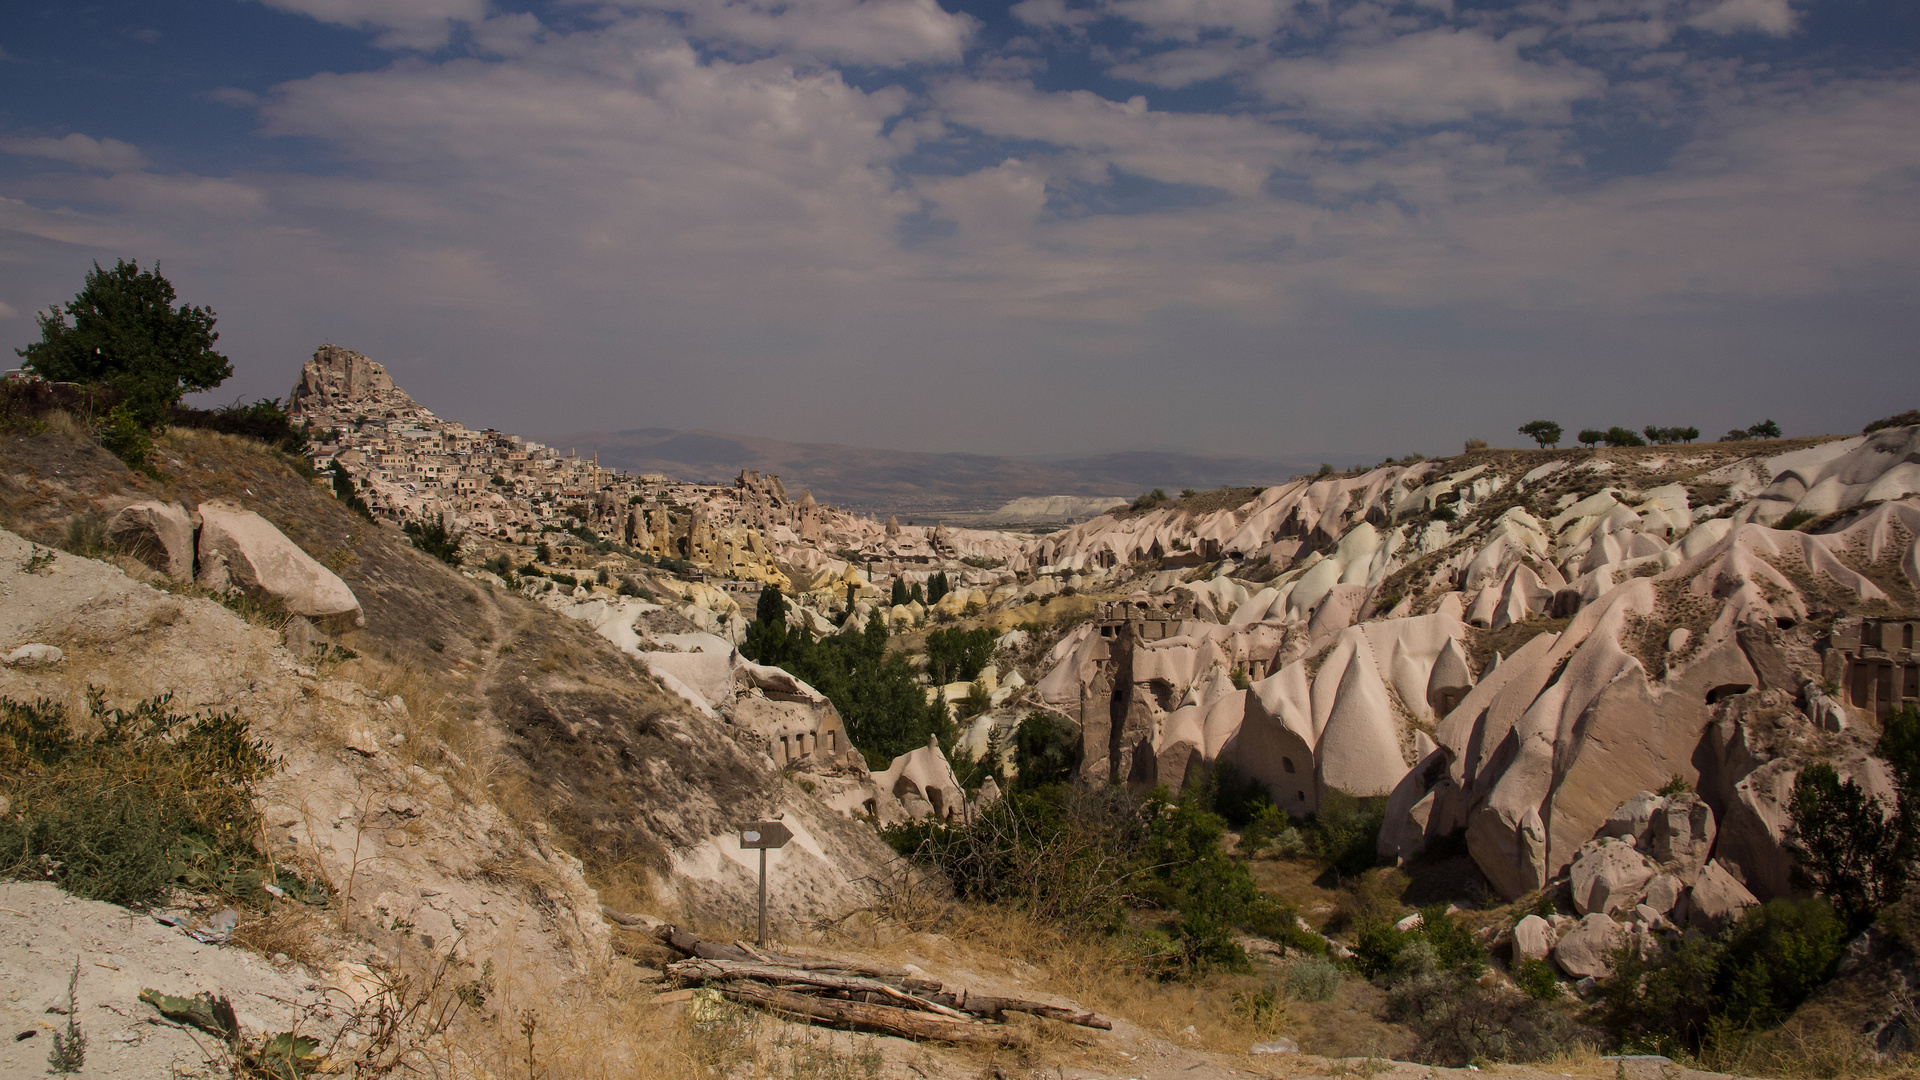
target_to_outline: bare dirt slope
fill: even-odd
[[[348,583],[365,608],[367,626],[339,640],[360,657],[331,671],[382,700],[397,696],[404,706],[385,724],[396,761],[459,779],[521,820],[551,823],[559,846],[582,857],[596,883],[619,885],[611,899],[618,904],[657,886],[669,910],[682,901],[711,916],[743,915],[753,900],[753,875],[742,860],[724,857],[726,841],[743,821],[786,812],[807,839],[773,898],[776,910],[792,920],[833,916],[858,899],[859,881],[892,857],[872,832],[836,814],[780,775],[768,758],[740,750],[723,728],[663,691],[639,664],[581,625],[430,558],[410,546],[397,529],[352,515],[322,484],[299,476],[288,459],[246,439],[178,430],[159,439],[155,459],[163,480],[135,473],[89,441],[54,431],[0,439],[0,524],[44,545],[59,542],[76,518],[106,515],[130,501],[154,498],[193,505],[212,498],[230,499],[262,515]],[[115,689],[134,697],[165,691],[165,666],[152,666]]]

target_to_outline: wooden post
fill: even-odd
[[[767,939],[767,850],[782,848],[792,837],[791,831],[778,820],[751,823],[741,832],[741,844],[743,849],[758,849],[760,854],[760,864],[757,945],[765,947]]]
[[[762,847],[759,852],[758,926],[756,942],[757,946],[764,948],[767,943],[767,849]]]

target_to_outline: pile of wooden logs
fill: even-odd
[[[1091,1028],[1111,1030],[1111,1022],[1077,1006],[1056,1006],[1033,1001],[977,994],[920,977],[907,970],[838,959],[811,959],[778,955],[738,941],[731,945],[708,942],[673,926],[661,926],[655,932],[661,941],[688,958],[667,966],[666,972],[684,985],[712,987],[731,1001],[758,1006],[792,1019],[928,1041],[1024,1048],[1030,1040],[1026,1031],[1005,1025],[1005,1013],[1024,1013]]]

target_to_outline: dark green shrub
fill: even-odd
[[[1309,854],[1326,863],[1342,875],[1358,875],[1378,863],[1378,840],[1385,816],[1385,799],[1381,797],[1362,799],[1337,791],[1329,791],[1321,803],[1318,812],[1300,828]]]
[[[973,630],[937,629],[928,633],[926,641],[927,671],[930,681],[937,685],[974,680],[992,660],[996,647],[996,638],[991,630],[982,628]]]
[[[346,505],[351,511],[368,520],[373,520],[373,514],[364,499],[359,495],[350,473],[337,461],[332,463],[330,468],[332,489],[336,497]]]
[[[1902,822],[1902,811],[1889,828],[1887,808],[1850,779],[1842,782],[1833,766],[1822,761],[1804,768],[1796,779],[1789,808],[1792,821],[1788,844],[1796,860],[1796,873],[1831,902],[1848,925],[1857,931],[1871,922],[1877,912],[1900,897],[1910,868],[1906,850],[1910,827]]]
[[[1528,997],[1542,1001],[1553,1001],[1560,997],[1559,980],[1553,964],[1546,960],[1524,957],[1515,964],[1510,972],[1513,981]]]
[[[1013,782],[1022,790],[1030,791],[1052,785],[1070,783],[1077,769],[1080,747],[1073,728],[1066,720],[1051,713],[1033,712],[1021,721],[1015,737],[1014,748],[1017,774]]]
[[[403,526],[403,531],[417,548],[451,566],[459,566],[462,560],[460,549],[464,534],[448,531],[442,514],[431,521],[410,521]]]
[[[124,405],[115,405],[99,422],[97,435],[100,445],[132,469],[142,472],[151,472],[149,461],[152,451],[152,438],[148,428]]]
[[[265,860],[253,846],[261,828],[253,800],[254,786],[282,765],[236,712],[175,713],[169,694],[139,702],[131,710],[108,709],[98,688],[88,688],[94,735],[75,736],[62,708],[43,699],[29,704],[0,699],[0,783],[11,802],[11,812],[0,820],[0,875],[55,881],[74,895],[128,905],[152,902],[174,883],[245,898],[257,890]]]
[[[1141,511],[1153,508],[1168,501],[1168,497],[1164,490],[1155,488],[1136,498],[1129,508],[1134,511]]]
[[[1908,410],[1870,423],[1863,428],[1863,434],[1870,434],[1886,428],[1893,427],[1920,425],[1920,410]]]

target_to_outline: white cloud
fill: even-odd
[[[1787,0],[1724,0],[1716,6],[1688,21],[1688,25],[1724,34],[1755,31],[1782,38],[1792,33],[1796,26],[1797,16]]]
[[[912,63],[958,63],[978,24],[965,13],[947,13],[936,0],[615,0],[632,9],[671,13],[684,19],[688,32],[695,38],[729,44],[757,52],[861,66],[889,67]]]
[[[19,314],[17,310],[4,302],[0,302],[0,321],[16,318]]]
[[[114,172],[138,170],[146,167],[147,159],[134,145],[115,139],[96,139],[80,133],[72,133],[62,138],[40,137],[0,138],[0,152],[59,160],[89,168]]]
[[[1033,27],[1080,32],[1103,17],[1102,12],[1088,8],[1072,8],[1063,0],[1021,0],[1011,6],[1010,11],[1017,19]]]
[[[1264,46],[1246,46],[1224,41],[1215,41],[1193,47],[1173,49],[1113,65],[1107,70],[1115,77],[1173,89],[1228,76],[1260,65],[1268,57]]]
[[[1193,41],[1205,30],[1226,30],[1246,37],[1263,39],[1270,36],[1289,21],[1296,6],[1289,0],[1110,0],[1106,8],[1113,14],[1138,23],[1164,38]]]
[[[1456,121],[1483,114],[1550,120],[1565,118],[1571,102],[1603,92],[1607,81],[1601,74],[1562,60],[1548,65],[1523,59],[1514,36],[1498,40],[1473,31],[1439,29],[1397,37],[1382,45],[1347,49],[1329,57],[1290,57],[1277,59],[1251,78],[1255,86],[1273,102],[1297,106],[1321,115],[1365,122],[1434,123]]]
[[[390,49],[432,50],[445,45],[455,22],[477,23],[486,17],[488,0],[259,0],[268,6],[286,12],[305,15],[322,22],[378,32],[375,44]]]

